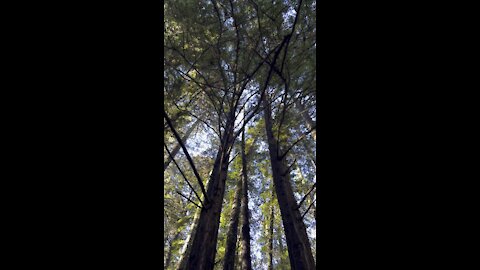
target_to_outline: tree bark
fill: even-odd
[[[186,266],[187,260],[190,253],[193,240],[193,235],[195,235],[195,233],[200,215],[200,209],[197,208],[195,212],[194,218],[192,223],[192,227],[188,236],[182,249],[182,254],[180,259],[177,264],[177,268],[175,269],[184,269]]]
[[[195,128],[200,122],[200,120],[196,120],[192,126],[190,127],[182,138],[183,143],[186,144],[186,142],[189,137]],[[177,143],[177,144],[171,152],[173,158],[179,152],[180,148],[181,148],[180,143]],[[170,156],[168,156],[168,157],[164,164],[164,171],[165,171],[171,162],[172,160]]]
[[[252,270],[251,255],[250,236],[250,232],[249,219],[250,213],[248,207],[248,185],[247,178],[248,174],[247,169],[247,157],[245,153],[245,135],[243,130],[242,135],[242,141],[241,145],[242,157],[242,190],[241,213],[241,235],[240,258],[240,262],[241,270]],[[253,150],[251,148],[249,151],[249,157]]]
[[[241,179],[237,185],[237,192],[235,193],[233,206],[232,209],[232,215],[230,221],[229,228],[227,234],[226,251],[224,259],[223,270],[234,270],[235,262],[235,257],[237,242],[238,228],[240,212],[241,202],[241,198],[242,190]]]
[[[264,102],[265,109],[264,114],[267,137],[269,147],[269,151],[272,169],[272,173],[277,199],[279,204],[286,237],[290,262],[292,270],[310,270],[315,269],[315,264],[305,226],[302,219],[293,193],[290,175],[287,171],[288,167],[285,155],[281,160],[279,156],[283,154],[279,152],[279,146],[272,129],[271,108],[267,99]]]
[[[187,255],[185,265],[180,265],[180,270],[196,270],[200,269],[205,270],[213,270],[214,264],[220,219],[225,188],[225,183],[227,176],[229,156],[230,149],[233,144],[234,118],[234,114],[230,113],[226,128],[221,141],[221,145],[214,163],[213,170],[208,183],[206,192],[209,200],[205,208],[201,208],[200,214],[193,237],[188,256]]]

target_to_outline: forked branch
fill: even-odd
[[[198,172],[190,155],[179,135],[173,126],[165,110],[163,110],[165,120],[166,120],[176,139],[182,148],[182,149],[186,156],[198,181],[202,191],[205,197],[205,201],[208,203],[209,201],[204,187],[203,182]]]
[[[164,143],[165,148],[167,151],[167,152],[181,174],[187,183],[188,185],[194,193],[199,200],[202,206],[204,207],[204,206],[199,195],[197,193],[191,184],[188,180],[184,173],[179,166],[176,161],[173,157],[166,144]]]

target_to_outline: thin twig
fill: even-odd
[[[282,175],[284,176],[288,174],[291,169],[296,162],[296,158],[292,163]]]
[[[227,163],[229,164],[240,154],[238,153]]]
[[[263,89],[261,93],[260,99],[257,105],[253,111],[247,116],[246,117],[245,124],[248,123],[256,114],[260,108],[265,95],[266,89],[267,89],[272,76],[273,68],[272,66],[274,66],[278,58],[279,54],[288,38],[284,36],[284,38],[278,49],[276,51],[273,59],[272,64],[268,73],[267,78],[263,87]],[[235,139],[240,133],[244,129],[245,125],[241,128],[241,129],[236,132],[233,137]]]
[[[309,191],[302,199],[298,205],[297,209],[299,209],[304,201],[307,197],[314,189],[316,187],[316,183],[315,182]]]
[[[184,198],[188,200],[188,201],[192,203],[199,208],[202,209],[202,207],[201,207],[190,199],[178,191],[175,191]]]
[[[304,217],[308,212],[312,206],[315,202],[317,200],[314,200],[307,209],[305,213],[301,216],[301,219],[305,218]]]
[[[218,136],[220,137],[220,134],[209,124],[206,121],[195,115],[191,112],[187,110],[183,109],[182,109],[175,104],[174,105],[181,111],[179,112],[183,112],[193,117],[203,123],[209,128]]]
[[[285,153],[280,156],[279,158],[280,160],[283,159],[294,146],[303,139],[314,130],[317,128],[315,127],[312,128],[301,136],[298,140],[293,143],[285,152]]]

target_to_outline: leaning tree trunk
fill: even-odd
[[[187,140],[195,128],[200,122],[200,120],[196,120],[193,125],[189,128],[185,134],[182,139],[182,142],[185,144]],[[174,158],[175,156],[179,151],[181,147],[180,143],[178,143],[171,152],[171,156]],[[172,159],[169,155],[168,157],[164,164],[164,171],[166,170],[170,163],[171,163]]]
[[[281,158],[278,156],[283,154],[279,152],[279,146],[272,130],[271,107],[267,99],[264,100],[265,109],[264,114],[266,131],[272,170],[272,174],[278,202],[279,204],[286,237],[290,262],[292,270],[308,270],[315,269],[315,264],[305,226],[301,217],[296,200],[293,193],[286,157]]]
[[[250,230],[249,219],[250,213],[248,207],[248,198],[247,165],[247,156],[245,153],[245,135],[243,130],[242,135],[241,152],[242,160],[242,190],[241,213],[241,231],[240,262],[241,270],[252,270],[251,256],[250,235]],[[253,150],[250,148],[248,155],[249,157]]]
[[[208,182],[206,191],[209,202],[205,202],[205,208],[202,208],[197,222],[188,256],[185,265],[180,265],[180,270],[212,270],[214,266],[219,225],[225,188],[225,183],[227,175],[230,149],[234,141],[233,135],[234,127],[234,113],[230,113],[224,133],[222,137],[221,144],[215,160],[212,173]]]
[[[194,218],[191,227],[190,232],[188,236],[182,249],[181,256],[181,257],[177,264],[176,269],[185,269],[189,255],[190,254],[193,241],[193,234],[194,236],[197,228],[198,222],[200,215],[201,210],[197,208],[195,212]],[[208,186],[208,181],[207,184]]]
[[[232,210],[232,214],[227,235],[226,250],[224,260],[223,270],[234,270],[235,262],[235,257],[237,242],[238,228],[240,211],[241,201],[242,188],[241,181],[238,181],[237,187],[237,191],[235,194],[233,206]]]

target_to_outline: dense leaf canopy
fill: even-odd
[[[235,196],[239,190],[243,172],[242,161],[247,163],[248,203],[252,268],[257,269],[291,269],[281,212],[274,185],[266,128],[271,128],[278,144],[278,154],[286,160],[296,201],[299,205],[313,254],[315,254],[316,170],[316,88],[316,2],[311,0],[295,1],[249,0],[165,0],[164,5],[164,112],[166,116],[164,160],[173,159],[166,166],[164,172],[164,259],[165,269],[176,269],[189,246],[189,239],[193,237],[193,227],[201,212],[201,207],[209,202],[201,188],[208,186],[217,154],[222,151],[223,135],[229,132],[229,119],[234,119],[233,131],[234,143],[227,153],[230,160],[220,216],[214,269],[222,269],[227,246],[227,237],[235,203]],[[240,268],[239,259],[240,241],[237,241],[235,261],[236,268]],[[273,121],[269,127],[263,118],[267,109],[271,114]],[[242,159],[242,132],[245,137],[244,157]]]

